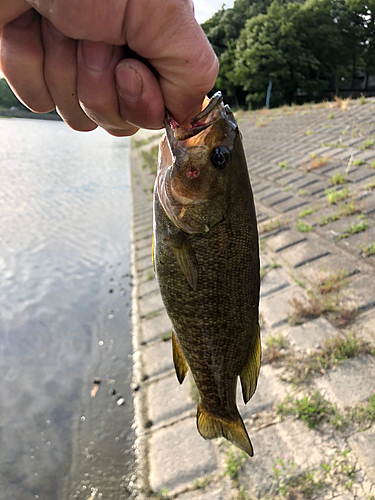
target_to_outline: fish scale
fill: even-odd
[[[183,129],[174,134],[167,121],[168,150],[165,138],[161,146],[160,160],[154,192],[154,245],[153,254],[155,271],[162,299],[173,326],[173,356],[178,378],[181,384],[189,367],[200,395],[197,414],[198,431],[206,438],[224,436],[252,455],[252,447],[236,405],[237,376],[241,377],[245,403],[250,398],[256,387],[260,362],[260,344],[258,320],[259,292],[259,256],[257,227],[252,192],[240,136],[233,116],[228,107],[223,105],[221,98],[216,95],[216,101],[211,103],[207,116],[200,114],[199,130],[195,136],[190,128],[185,140]],[[189,174],[193,165],[198,177],[192,182]],[[219,168],[215,168],[214,159],[219,162]],[[183,139],[175,139],[175,134]]]

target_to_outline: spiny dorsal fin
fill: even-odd
[[[178,230],[169,234],[170,243],[179,266],[191,287],[195,290],[197,289],[198,271],[198,265],[194,251],[190,242],[186,235],[182,231]]]
[[[172,332],[172,339],[173,359],[177,377],[181,385],[189,369],[189,367],[186,361],[181,349],[174,332]]]
[[[197,413],[197,428],[202,437],[206,439],[212,439],[218,437],[224,437],[244,451],[250,456],[253,456],[253,448],[249,437],[241,417],[238,413],[237,419],[230,420],[217,418],[203,409],[198,402]]]
[[[250,346],[248,357],[245,364],[240,373],[240,378],[242,387],[243,399],[245,404],[248,402],[256,390],[257,382],[259,374],[261,358],[261,352],[260,329],[258,324],[256,330],[251,347]]]

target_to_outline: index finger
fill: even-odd
[[[31,9],[31,7],[26,0],[13,0],[11,1],[7,0],[0,0],[0,28],[6,24],[12,21],[27,11]]]

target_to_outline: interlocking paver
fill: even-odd
[[[325,378],[317,379],[316,386],[326,394],[330,399],[334,401],[342,407],[344,407],[365,401],[374,393],[375,387],[375,360],[370,356],[361,355],[355,358],[345,360],[340,366],[327,370]]]
[[[296,397],[308,396],[317,389],[342,411],[368,399],[374,392],[375,358],[370,355],[357,356],[313,376],[300,385],[287,382],[293,360],[300,360],[325,347],[325,340],[339,335],[342,340],[351,331],[371,344],[375,345],[375,256],[365,258],[362,247],[375,241],[375,191],[368,186],[375,174],[369,163],[375,159],[375,149],[360,151],[361,144],[375,131],[373,107],[352,105],[348,110],[315,108],[287,116],[276,116],[273,121],[259,128],[253,116],[246,117],[241,127],[255,199],[257,220],[260,225],[263,274],[261,291],[260,318],[264,350],[270,349],[267,338],[275,344],[275,358],[264,358],[267,363],[262,365],[257,391],[245,406],[238,383],[237,402],[254,444],[255,458],[246,460],[238,471],[240,484],[245,490],[241,494],[238,485],[222,474],[230,449],[236,457],[237,450],[222,440],[206,442],[198,434],[195,423],[195,403],[189,377],[180,387],[174,374],[170,340],[171,324],[161,304],[150,258],[151,238],[151,190],[155,177],[139,166],[135,158],[133,166],[134,244],[135,289],[133,296],[137,304],[138,315],[135,324],[135,391],[139,453],[139,468],[143,472],[144,484],[139,500],[149,498],[149,488],[157,493],[166,487],[179,500],[231,500],[242,497],[259,498],[268,492],[270,499],[278,493],[280,485],[275,475],[275,464],[295,464],[286,475],[287,486],[292,474],[307,478],[310,471],[321,470],[321,462],[334,463],[345,448],[352,448],[349,458],[357,469],[350,492],[346,487],[347,479],[338,486],[323,480],[322,490],[313,493],[313,500],[348,499],[368,500],[375,491],[373,428],[364,432],[355,432],[348,441],[327,422],[313,432],[294,416],[281,423],[275,407],[291,392],[296,391]],[[327,320],[334,316],[321,317],[293,326],[287,322],[297,306],[292,300],[310,296],[319,290],[314,284],[341,276],[344,270],[348,275],[336,293],[340,308],[357,308],[357,315],[347,328],[340,331]],[[366,217],[369,227],[365,232],[353,234],[343,239],[336,238],[352,223],[359,223],[358,213],[321,226],[323,215],[328,218],[340,210],[339,205],[329,205],[325,190],[332,185],[332,175],[347,172],[348,184],[334,187],[337,191],[350,187],[349,198]],[[307,234],[296,229],[299,219],[314,225],[313,231]],[[326,163],[316,169],[311,161],[313,152],[316,157],[326,157]],[[281,220],[281,226],[267,232],[268,221]],[[310,206],[315,212],[303,218],[298,218],[301,210]],[[365,165],[349,165],[349,160],[359,159],[366,161]],[[280,332],[290,343],[278,346]],[[282,169],[279,162],[287,162],[290,168]],[[297,487],[296,498],[303,498]],[[329,114],[335,115],[332,120],[326,121]],[[340,142],[348,147],[336,147]],[[332,475],[332,483],[339,480]]]
[[[186,485],[198,478],[209,474],[215,471],[217,464],[212,442],[203,440],[197,431],[196,427],[195,418],[189,418],[178,422],[171,426],[157,430],[150,436],[150,450],[149,454],[150,462],[150,486],[156,492],[160,492],[163,488],[170,490]]]

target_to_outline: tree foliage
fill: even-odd
[[[220,73],[216,84],[234,104],[247,104],[254,108],[264,104],[268,81],[272,81],[272,105],[292,102],[299,95],[303,95],[305,99],[312,99],[328,89],[337,91],[354,81],[360,69],[375,74],[375,0],[307,0],[303,2],[292,2],[260,0],[251,3],[247,0],[236,0],[232,9],[223,8],[202,25],[219,58],[220,64]]]

